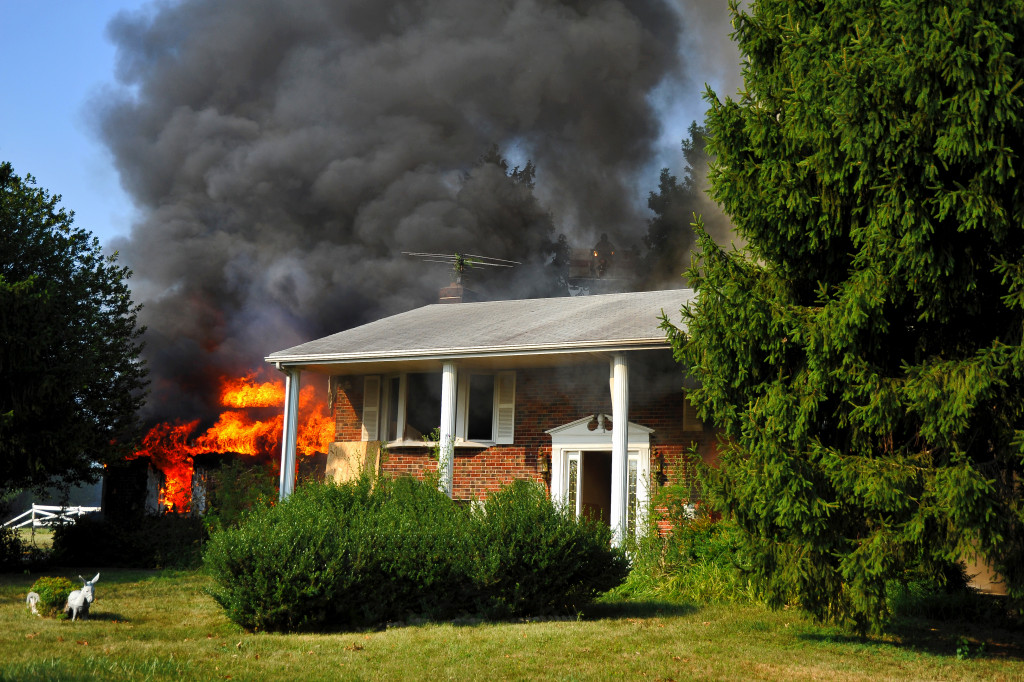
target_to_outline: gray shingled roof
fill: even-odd
[[[514,300],[453,304],[434,304],[389,317],[271,354],[266,358],[267,362],[292,364],[442,357],[471,357],[552,352],[591,352],[666,347],[665,334],[658,326],[662,310],[677,321],[680,308],[695,295],[693,289],[611,294],[593,296]]]

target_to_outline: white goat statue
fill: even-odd
[[[79,574],[79,578],[83,583],[83,589],[71,592],[64,608],[64,613],[70,615],[73,622],[79,617],[83,619],[87,619],[90,605],[94,600],[95,596],[94,591],[94,586],[101,574],[97,573],[92,580],[87,581]]]
[[[26,603],[30,609],[32,614],[39,616],[43,616],[38,610],[37,606],[40,600],[40,595],[36,592],[29,592],[26,598]]]

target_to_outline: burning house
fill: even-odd
[[[294,490],[301,375],[330,375],[334,427],[327,466],[335,480],[346,480],[368,467],[395,475],[421,476],[439,470],[443,489],[455,499],[479,499],[514,480],[525,477],[543,483],[553,498],[566,502],[576,510],[605,520],[620,536],[637,528],[656,486],[687,479],[685,453],[695,446],[710,461],[716,457],[715,435],[698,420],[680,388],[681,376],[658,320],[661,313],[674,313],[694,295],[691,289],[589,296],[430,305],[270,354],[266,359],[287,376],[281,480],[282,498]],[[431,458],[432,447],[440,447],[440,463]],[[424,442],[438,425],[437,441]]]
[[[592,244],[606,231],[623,245],[639,241],[648,219],[637,189],[654,186],[657,167],[673,163],[688,120],[678,120],[687,89],[730,64],[738,76],[725,4],[705,1],[680,7],[661,0],[487,4],[465,0],[377,3],[325,0],[297,3],[196,0],[162,3],[115,17],[108,30],[117,52],[117,80],[96,103],[95,124],[138,211],[130,234],[109,244],[134,271],[132,286],[147,333],[144,353],[153,382],[143,417],[152,427],[134,461],[152,463],[158,508],[191,509],[191,479],[217,457],[276,458],[284,425],[279,407],[242,406],[223,399],[224,376],[255,389],[271,384],[284,401],[282,382],[273,371],[252,374],[269,348],[284,348],[429,304],[434,299],[436,270],[401,257],[401,250],[472,251],[522,263],[498,284],[473,282],[483,299],[555,296],[550,260],[561,231],[572,244]],[[334,442],[322,386],[294,398],[304,406],[296,429],[299,461]]]
[[[202,513],[206,506],[206,489],[210,472],[220,468],[226,461],[241,458],[256,465],[276,466],[280,450],[283,419],[281,411],[285,396],[284,383],[265,370],[262,376],[255,373],[236,379],[225,379],[221,384],[220,401],[224,408],[213,425],[203,430],[198,420],[161,423],[151,428],[132,457],[135,462],[108,472],[108,497],[113,508],[145,513],[185,512]],[[328,445],[333,438],[326,402],[314,386],[307,386],[300,394],[298,404],[305,416],[295,449],[303,456],[303,467],[308,477],[322,477]]]

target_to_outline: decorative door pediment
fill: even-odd
[[[552,438],[552,445],[571,444],[583,447],[590,445],[607,445],[611,444],[612,430],[614,426],[611,416],[606,414],[597,414],[584,417],[546,431]],[[627,439],[630,448],[637,447],[649,447],[650,435],[654,430],[629,421]]]

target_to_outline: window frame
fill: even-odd
[[[459,373],[456,403],[456,416],[455,445],[467,447],[489,447],[496,444],[495,436],[498,429],[498,372],[490,371],[465,371]],[[468,438],[469,423],[469,409],[471,397],[470,392],[472,376],[489,376],[493,378],[491,401],[491,439],[472,439]]]

